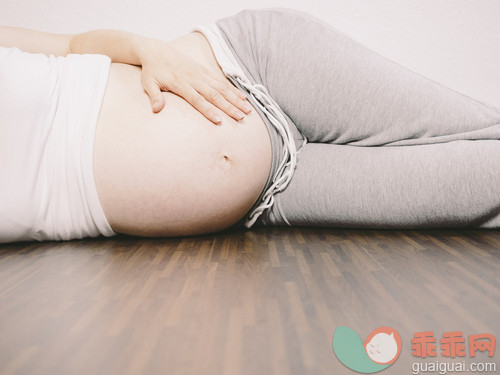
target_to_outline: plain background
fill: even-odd
[[[306,1],[294,0],[141,0],[0,0],[0,24],[30,28],[49,32],[76,33],[99,28],[119,29],[168,40],[190,31],[193,26],[210,22],[222,17],[231,15],[244,8],[287,7],[302,10],[321,18],[377,52],[427,77],[474,98],[493,105],[500,106],[500,1],[496,0],[313,0]]]

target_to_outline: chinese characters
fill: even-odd
[[[445,332],[439,341],[441,353],[441,356],[453,358],[466,356],[466,350],[465,339],[461,331]],[[414,357],[426,358],[427,357],[435,357],[437,354],[437,348],[436,339],[432,331],[416,332],[411,340],[412,353]],[[468,335],[469,353],[470,357],[475,357],[477,351],[483,352],[487,351],[489,357],[493,357],[495,349],[495,337],[491,334],[485,333],[485,334]]]

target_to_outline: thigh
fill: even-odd
[[[391,144],[420,144],[442,142],[461,139],[500,139],[500,109],[488,106],[436,83],[378,54],[322,21],[300,12],[281,9],[262,10],[248,10],[231,17],[217,21],[218,26],[226,37],[233,51],[253,80],[264,85],[294,126],[311,142],[361,145],[368,146]]]
[[[266,216],[267,224],[313,225],[349,227],[398,228],[481,226],[494,221],[500,212],[500,141],[485,140],[481,141],[458,141],[441,144],[413,146],[378,147],[358,147],[342,145],[308,144],[302,148],[296,172],[288,188],[276,196],[276,204]]]

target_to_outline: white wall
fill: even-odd
[[[480,100],[500,106],[500,0],[255,0],[79,0],[0,0],[0,24],[32,28],[51,32],[74,33],[96,28],[116,28],[165,39],[170,39],[189,31],[192,26],[212,21],[218,18],[230,15],[243,8],[286,7],[301,9],[322,18],[378,52],[440,83]]]

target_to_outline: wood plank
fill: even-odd
[[[432,330],[438,342],[444,332],[460,329],[464,334],[493,333],[500,340],[500,230],[447,230],[398,231],[315,228],[272,228],[268,227],[188,238],[148,239],[120,236],[114,238],[52,243],[24,243],[0,245],[0,374],[7,374],[255,374],[350,374],[333,353],[331,342],[335,328],[340,325],[351,327],[364,339],[373,329],[385,325],[395,328],[404,340],[400,359],[383,374],[407,374],[416,360],[411,354],[410,340],[415,332]],[[498,363],[499,354],[490,360],[480,352],[476,361]],[[434,360],[447,361],[438,355]]]

